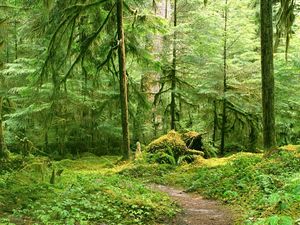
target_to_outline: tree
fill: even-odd
[[[220,152],[222,156],[224,153],[225,142],[226,124],[227,117],[226,113],[227,101],[226,97],[227,87],[227,47],[228,49],[227,42],[227,23],[228,21],[227,0],[225,0],[224,13],[224,33],[223,60],[223,105],[222,118],[221,135],[221,139]]]
[[[145,143],[154,137],[157,137],[158,132],[162,130],[162,117],[161,112],[158,108],[157,102],[159,101],[157,95],[160,90],[161,86],[162,72],[162,57],[164,56],[163,51],[166,47],[166,38],[164,38],[168,25],[167,22],[169,22],[171,18],[171,2],[168,0],[161,0],[157,1],[153,1],[151,8],[150,17],[152,14],[155,19],[155,25],[160,24],[159,29],[152,33],[150,29],[147,29],[147,41],[146,48],[149,52],[153,59],[153,63],[148,62],[148,64],[141,76],[140,84],[140,89],[142,93],[146,98],[147,107],[142,102],[143,108],[139,107],[139,111],[136,118],[138,118],[138,126],[134,126],[134,138]]]
[[[173,39],[173,43],[172,62],[171,81],[171,101],[170,105],[171,121],[171,129],[176,129],[175,122],[176,124],[176,76],[177,56],[177,44],[176,46],[177,39],[177,35],[176,30],[175,31],[174,29]],[[177,0],[174,0],[174,6],[173,25],[175,29],[176,29],[177,25]]]
[[[0,100],[0,160],[7,157],[6,152],[4,140],[3,130],[2,115],[3,102],[3,98],[1,95]]]
[[[129,135],[128,114],[128,98],[127,85],[126,65],[125,42],[124,30],[123,25],[123,0],[117,0],[117,28],[119,45],[118,48],[119,70],[120,88],[120,95],[122,124],[123,142],[122,146],[123,156],[124,159],[129,159],[130,155],[130,139]]]
[[[276,145],[275,134],[275,124],[274,101],[274,76],[273,53],[273,24],[272,17],[272,0],[261,0],[260,8],[261,20],[261,62],[262,84],[262,97],[263,119],[263,143],[265,149],[270,149]]]
[[[292,28],[294,24],[296,16],[295,13],[296,15],[297,4],[295,0],[281,0],[279,8],[276,14],[275,13],[276,25],[276,31],[274,48],[274,52],[276,52],[281,40],[280,40],[283,36],[285,39],[285,59],[287,62],[288,56],[288,51],[291,37],[294,32]],[[276,0],[272,2],[272,3],[276,5],[279,1],[280,0]]]

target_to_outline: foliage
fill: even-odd
[[[174,165],[166,164],[151,163],[143,162],[139,162],[130,167],[122,169],[119,173],[123,175],[135,178],[143,179],[143,181],[150,182],[160,183],[164,183],[164,175],[168,174],[176,169]]]
[[[221,164],[212,166],[195,166],[189,169],[182,170],[167,176],[169,181],[184,185],[190,191],[196,191],[210,198],[220,199],[232,205],[241,206],[244,216],[245,224],[292,224],[299,216],[300,203],[299,192],[300,159],[297,151],[290,151],[282,150],[268,158],[262,158],[262,156],[257,154],[245,155],[238,155],[230,160],[225,164]]]
[[[195,160],[192,164],[184,164],[178,167],[174,167],[166,165],[138,163],[132,167],[124,169],[121,173],[134,177],[138,177],[146,182],[152,182],[161,183],[165,185],[182,186],[188,191],[193,192],[197,192],[206,197],[221,200],[226,204],[232,205],[233,213],[238,213],[238,224],[273,224],[277,225],[286,224],[294,224],[300,215],[299,183],[300,167],[300,147],[289,145],[275,151],[271,155],[266,155],[254,153],[240,153],[224,158],[213,158],[209,159],[199,158]]]
[[[3,160],[0,160],[0,175],[5,174],[5,173],[20,169],[21,168],[24,166],[24,160],[22,156],[18,155],[11,154],[7,152],[7,157],[5,158],[4,156]]]
[[[154,224],[170,217],[175,213],[174,208],[167,197],[163,195],[150,190],[138,181],[132,178],[114,174],[113,169],[109,169],[111,163],[115,163],[117,158],[99,158],[95,156],[89,156],[75,161],[67,160],[59,162],[53,163],[52,168],[64,168],[62,175],[58,179],[55,185],[48,184],[51,173],[51,168],[40,159],[37,158],[33,161],[27,163],[28,165],[21,170],[5,174],[0,177],[0,201],[1,209],[0,214],[5,213],[1,218],[0,222],[10,221],[25,220],[25,217],[33,223],[46,224],[97,224],[101,223],[116,224]],[[45,179],[42,179],[41,169],[45,169],[44,172]],[[105,174],[102,172],[107,168]]]
[[[10,40],[5,40],[4,47],[0,54],[2,95],[10,99],[11,104],[9,110],[2,113],[5,117],[5,124],[8,128],[4,133],[7,146],[15,152],[19,152],[19,139],[27,138],[39,151],[61,158],[69,153],[76,155],[87,150],[99,155],[120,153],[121,134],[120,117],[119,106],[119,97],[117,69],[117,50],[115,11],[111,11],[113,4],[105,1],[78,2],[70,0],[64,2],[46,1],[37,1],[33,4],[27,1],[15,1],[5,0],[0,10],[4,17],[5,22],[0,19],[2,28],[2,21],[5,28],[0,36],[1,44],[3,35]],[[130,102],[130,113],[133,120],[138,105],[146,100],[140,92],[138,75],[142,65],[146,64],[149,69],[155,64],[151,55],[143,46],[148,35],[162,30],[166,25],[162,19],[154,17],[145,7],[150,5],[144,1],[128,1],[124,14],[126,18],[125,29],[128,60],[135,60],[134,66],[128,66],[128,74],[134,74],[129,78]],[[137,10],[134,14],[132,9]],[[10,24],[12,28],[7,29]],[[146,104],[141,105],[146,108]]]
[[[298,122],[299,120],[300,104],[298,96],[300,88],[299,84],[299,64],[298,53],[291,54],[289,61],[285,62],[283,53],[278,53],[277,58],[277,64],[275,67],[275,71],[278,81],[276,85],[276,97],[277,103],[275,107],[276,111],[277,127],[277,135],[278,145],[299,144],[299,139],[300,127]],[[291,95],[291,89],[294,90],[294,94]]]
[[[75,156],[86,151],[99,155],[120,153],[120,146],[122,141],[121,130],[118,76],[116,25],[116,11],[111,1],[80,1],[68,0],[63,2],[51,1],[20,1],[4,0],[0,8],[1,15],[0,22],[0,58],[1,96],[4,100],[2,113],[5,143],[11,152],[21,152],[20,141],[26,137],[39,152],[61,158],[69,154]],[[169,20],[156,16],[150,1],[126,1],[124,13],[124,21],[129,87],[129,121],[132,132],[131,142],[139,141],[145,144],[169,130],[170,104],[170,93],[176,94],[176,129],[181,130],[197,130],[207,134],[207,142],[215,148],[209,147],[205,157],[214,156],[220,143],[220,130],[222,106],[224,31],[224,2],[220,1],[190,1],[178,0],[178,26],[173,29]],[[229,0],[227,8],[228,12],[227,49],[228,76],[226,146],[236,145],[251,152],[261,145],[261,103],[260,88],[259,28],[257,22],[257,2],[249,1]],[[289,43],[289,56],[286,62],[285,47],[279,43],[275,58],[277,140],[280,145],[299,143],[299,75],[299,18],[295,17],[297,9],[292,0],[274,2],[279,39],[286,38]],[[177,58],[176,73],[176,90],[170,91],[172,40],[174,31],[176,34]],[[144,86],[159,89],[150,94],[144,90]],[[144,79],[149,74],[156,74],[157,81]],[[291,36],[297,37],[292,41]],[[290,89],[294,94],[290,96]]]
[[[293,0],[274,0],[274,21],[277,30],[275,44],[277,50],[274,54],[275,71],[277,138],[279,147],[264,156],[260,154],[241,153],[217,159],[222,118],[223,100],[227,101],[225,134],[227,154],[246,151],[257,152],[261,144],[261,92],[258,2],[250,0],[234,0],[222,1],[178,0],[177,27],[172,27],[171,18],[163,18],[156,15],[155,1],[137,0],[124,0],[124,23],[127,64],[129,111],[129,125],[132,131],[131,140],[149,144],[141,159],[129,164],[121,162],[119,157],[100,157],[94,156],[120,154],[122,140],[120,115],[118,63],[117,51],[119,43],[116,33],[116,8],[113,1],[99,0],[67,0],[63,1],[45,0],[2,0],[0,7],[0,223],[59,224],[144,224],[159,223],[175,213],[173,205],[166,196],[153,192],[144,186],[141,181],[156,182],[184,186],[189,190],[203,193],[207,197],[216,198],[233,205],[243,207],[244,224],[291,224],[300,217],[299,181],[299,147],[291,144],[300,144],[300,54],[299,3]],[[171,95],[176,97],[175,112],[176,130],[162,136],[170,129]],[[224,79],[224,48],[227,53],[227,93],[223,95]],[[189,149],[191,142],[201,133],[201,147]],[[226,33],[224,27],[224,9],[228,17]],[[171,62],[176,54],[176,66]],[[63,160],[55,162],[46,157]],[[176,77],[172,81],[172,72],[176,72]],[[192,131],[180,134],[188,130],[196,130],[202,133]],[[176,33],[175,45],[171,44]]]

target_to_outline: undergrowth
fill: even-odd
[[[240,153],[224,158],[218,158],[206,159],[199,157],[191,164],[184,163],[179,166],[177,165],[149,163],[146,158],[138,160],[133,163],[120,163],[119,157],[97,157],[92,155],[76,160],[65,160],[58,162],[51,162],[46,158],[32,158],[25,161],[16,160],[18,166],[13,170],[3,170],[0,176],[0,224],[121,224],[162,224],[176,213],[176,207],[167,196],[148,189],[145,183],[161,183],[174,186],[180,186],[191,192],[198,192],[205,197],[220,200],[236,209],[240,216],[236,224],[255,225],[293,225],[299,223],[300,213],[300,151],[291,147],[275,151],[268,155],[249,153]],[[49,180],[54,171],[63,171],[61,175],[56,177],[54,184],[50,184]]]
[[[231,205],[234,209],[243,218],[238,219],[237,224],[258,225],[292,225],[300,223],[300,159],[299,150],[294,149],[293,151],[288,150],[279,150],[265,157],[263,154],[247,153],[239,153],[226,158],[200,159],[192,164],[188,164],[177,167],[172,167],[164,165],[153,164],[153,165],[137,163],[135,167],[125,169],[122,173],[136,177],[138,176],[142,179],[148,182],[154,182],[166,184],[173,186],[180,186],[191,192],[198,192],[202,195],[208,198],[220,200],[227,204]]]
[[[77,160],[65,160],[47,165],[43,164],[37,157],[35,162],[28,163],[20,170],[10,171],[0,176],[0,224],[81,224],[116,224],[120,225],[124,224],[156,224],[161,223],[175,214],[175,207],[168,197],[162,194],[152,191],[136,179],[114,173],[119,169],[112,168],[119,158],[100,157],[92,156]],[[53,169],[57,171],[58,169],[64,170],[61,175],[56,177],[56,181],[53,186],[49,182]],[[120,168],[127,165],[119,165]]]
[[[197,191],[210,198],[220,199],[227,203],[235,205],[240,205],[244,209],[245,219],[245,224],[263,224],[293,225],[300,216],[300,159],[296,157],[290,152],[282,151],[269,158],[263,158],[260,156],[240,157],[225,165],[211,168],[207,167],[199,168],[188,185],[190,191]]]

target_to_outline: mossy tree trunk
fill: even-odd
[[[275,124],[274,101],[274,77],[273,54],[273,36],[272,13],[272,0],[261,0],[260,6],[261,20],[261,61],[262,83],[262,97],[263,119],[263,141],[265,149],[270,149],[276,145],[275,134]]]
[[[227,5],[228,1],[226,0],[225,0],[224,13],[224,36],[223,55],[223,105],[222,118],[221,135],[221,139],[220,152],[222,156],[224,154],[225,144],[226,127],[227,121],[227,110],[226,112],[227,104],[226,94],[227,92],[227,31],[228,13],[228,9],[227,11],[228,3]]]
[[[134,129],[134,137],[137,141],[141,141],[144,143],[150,142],[149,138],[152,139],[149,135],[145,135],[144,128],[139,125],[143,123],[144,127],[148,127],[153,126],[153,136],[156,137],[163,128],[162,114],[159,110],[159,102],[161,98],[159,93],[162,89],[163,85],[161,81],[161,73],[156,71],[152,69],[147,71],[141,75],[141,90],[145,95],[149,104],[151,105],[151,110],[145,110],[141,107],[139,107],[139,111],[137,112]],[[156,34],[152,36],[149,36],[149,40],[147,43],[146,48],[153,53],[155,53],[155,60],[159,62],[163,61],[163,50],[169,47],[165,39],[162,34]],[[171,0],[157,0],[153,1],[152,8],[154,14],[158,17],[164,18],[169,21],[171,18]]]
[[[3,100],[3,96],[0,96],[0,159],[2,158],[6,158],[5,149],[4,134],[3,130],[2,117]]]
[[[213,102],[213,103],[214,120],[213,121],[213,132],[212,141],[214,148],[215,146],[216,138],[218,126],[218,117],[217,106],[217,102],[215,99]]]
[[[173,47],[172,62],[171,81],[171,102],[170,106],[171,120],[171,129],[176,129],[176,75],[177,57],[177,47],[176,43],[177,39],[177,34],[175,29],[173,36]],[[173,25],[176,30],[177,24],[177,0],[174,0],[174,18]]]
[[[18,24],[17,17],[17,13],[15,8],[14,15],[14,44],[15,56],[15,60],[19,59],[18,58],[18,31],[17,22]],[[14,3],[14,4],[17,9],[17,1],[15,0]]]
[[[120,94],[121,112],[122,128],[123,140],[122,147],[123,157],[125,160],[129,159],[130,155],[130,142],[129,133],[128,110],[128,99],[127,84],[128,86],[126,71],[126,65],[125,44],[125,40],[123,22],[123,0],[117,0],[117,25],[119,45],[118,50],[119,67],[120,85]]]

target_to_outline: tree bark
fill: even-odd
[[[3,96],[0,96],[0,159],[2,158],[6,158],[5,149],[6,151],[5,147],[4,136],[3,128],[2,117],[3,99]]]
[[[212,139],[213,147],[215,147],[216,137],[216,135],[218,127],[218,122],[217,107],[217,102],[215,99],[213,102],[214,114],[213,129],[213,134]]]
[[[130,140],[129,136],[128,107],[128,93],[127,88],[128,82],[127,84],[126,65],[125,42],[124,30],[123,23],[123,0],[117,0],[117,25],[119,45],[118,50],[119,65],[120,87],[120,94],[121,112],[122,128],[123,140],[122,147],[123,159],[127,160],[130,156]]]
[[[134,139],[141,142],[146,143],[154,138],[149,135],[145,135],[144,128],[140,126],[141,122],[145,127],[153,127],[153,136],[156,138],[159,133],[163,128],[162,121],[163,116],[161,114],[159,109],[158,102],[160,101],[161,97],[157,95],[160,91],[162,87],[161,80],[161,73],[154,70],[146,70],[146,72],[141,75],[141,90],[145,95],[148,101],[151,106],[151,110],[145,111],[142,107],[138,107],[139,109],[136,116],[137,119],[135,120],[137,125],[134,129]],[[155,60],[159,62],[162,61],[162,54],[164,48],[168,48],[164,39],[163,35],[159,34],[154,35],[149,37],[149,41],[145,47],[155,55]],[[155,16],[167,19],[169,21],[171,18],[171,0],[156,0],[153,4],[153,12]]]
[[[224,155],[225,145],[226,126],[227,120],[227,116],[226,112],[227,102],[226,96],[227,88],[227,30],[228,14],[227,5],[228,1],[226,0],[225,0],[224,19],[224,33],[223,60],[223,108],[222,117],[221,136],[221,140],[220,151],[221,155]]]
[[[17,22],[17,15],[15,10],[14,17],[14,40],[15,38],[14,42],[15,41],[14,45],[15,51],[15,60],[19,59],[18,58],[18,37]],[[15,0],[14,4],[15,6],[16,8],[17,6],[17,1]]]
[[[176,53],[177,47],[176,43],[177,39],[177,36],[176,31],[175,29],[173,36],[173,46],[172,63],[171,82],[171,102],[170,106],[171,122],[171,129],[176,129],[176,74],[177,56],[177,51]],[[174,0],[174,21],[173,25],[176,30],[177,24],[177,0]]]
[[[261,61],[262,83],[262,97],[263,119],[263,143],[265,149],[269,149],[276,146],[275,131],[275,124],[274,101],[274,77],[273,54],[273,36],[272,13],[272,0],[261,0],[260,10],[261,16]]]

